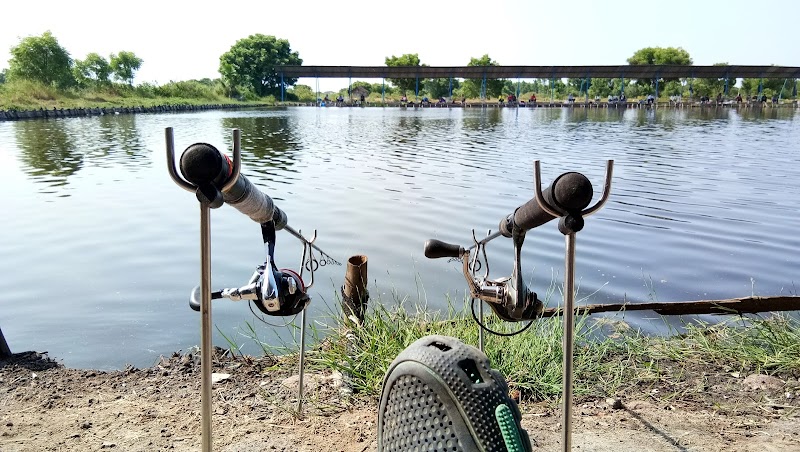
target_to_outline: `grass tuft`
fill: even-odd
[[[577,396],[608,396],[621,393],[633,387],[682,382],[691,370],[706,369],[724,373],[731,371],[783,375],[800,373],[800,321],[789,316],[778,315],[767,318],[743,319],[738,317],[719,324],[688,324],[682,334],[668,337],[647,336],[619,321],[602,320],[595,322],[587,316],[577,317],[574,362],[574,389]],[[325,329],[315,331],[319,345],[312,352],[311,361],[315,367],[339,370],[350,375],[355,391],[374,396],[380,393],[383,377],[392,360],[413,341],[426,335],[438,334],[456,337],[469,344],[477,346],[478,329],[467,308],[455,309],[450,303],[447,312],[428,311],[423,305],[406,306],[402,300],[390,306],[374,299],[362,327],[356,327],[334,314]],[[485,350],[493,365],[505,375],[511,388],[518,390],[526,400],[552,400],[561,395],[562,349],[562,321],[559,317],[537,320],[526,332],[509,338],[486,334]],[[488,314],[486,324],[494,329],[506,332],[515,330],[523,325],[505,323]],[[615,331],[608,335],[609,322]]]

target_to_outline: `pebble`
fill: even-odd
[[[754,374],[748,376],[743,380],[742,385],[749,390],[778,390],[784,388],[784,382],[781,380],[773,376],[760,374]]]
[[[611,408],[616,410],[625,408],[620,398],[608,398],[607,397],[606,402]]]
[[[225,373],[212,373],[212,383],[217,383],[222,382],[229,379],[231,376],[231,374]]]

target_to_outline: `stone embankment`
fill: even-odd
[[[269,106],[268,104],[258,105],[249,104],[245,105],[233,104],[211,104],[207,105],[163,105],[148,107],[141,106],[131,107],[74,108],[62,109],[55,108],[51,109],[25,110],[0,110],[0,121],[11,121],[31,119],[65,118],[123,114],[156,113],[184,112],[227,109],[236,109]]]

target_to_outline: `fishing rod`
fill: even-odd
[[[604,189],[600,200],[589,208],[593,195],[592,185],[583,174],[575,172],[564,173],[557,177],[546,190],[541,189],[540,161],[534,161],[534,197],[500,220],[497,232],[479,241],[473,229],[472,238],[473,245],[468,248],[434,239],[428,240],[424,246],[424,255],[432,259],[446,257],[460,259],[462,263],[462,271],[472,298],[471,306],[473,318],[479,325],[479,349],[483,351],[483,330],[502,336],[518,334],[530,327],[535,319],[543,317],[544,305],[535,292],[529,289],[522,279],[521,250],[527,232],[545,224],[554,219],[559,218],[558,230],[565,236],[565,262],[563,324],[564,328],[562,348],[563,354],[563,419],[562,442],[564,451],[571,451],[574,329],[575,236],[585,227],[584,218],[598,211],[606,202],[609,196],[613,171],[613,159],[607,162]],[[512,275],[489,280],[489,264],[486,254],[486,244],[500,236],[511,238],[514,246],[514,258]],[[487,328],[483,321],[482,308],[479,317],[475,312],[475,300],[486,302],[500,319],[511,322],[529,321],[527,325],[511,333],[500,333]],[[484,266],[483,274],[477,273]]]
[[[310,299],[308,291],[314,284],[314,273],[320,265],[342,265],[316,245],[316,230],[311,240],[289,226],[286,213],[275,205],[272,199],[260,190],[240,173],[241,161],[241,132],[237,129],[233,129],[233,160],[210,144],[196,143],[189,146],[180,157],[180,176],[175,161],[173,128],[165,129],[168,171],[173,181],[182,188],[195,193],[200,205],[201,284],[192,290],[189,302],[191,308],[201,313],[201,347],[202,451],[210,452],[212,447],[211,404],[211,334],[211,300],[225,298],[235,301],[245,300],[255,305],[262,313],[272,316],[291,316],[301,313],[298,401],[298,414],[302,417],[306,314]],[[256,269],[244,286],[211,291],[210,266],[210,209],[220,208],[224,204],[230,205],[260,225],[264,250],[264,260]],[[303,251],[298,271],[278,267],[275,262],[276,231],[285,230],[303,243]],[[304,269],[310,274],[308,282],[303,280]]]
[[[585,216],[595,212],[608,198],[613,161],[608,161],[606,185],[603,196],[597,206],[587,209],[593,195],[592,185],[582,173],[568,172],[557,177],[547,189],[542,190],[539,182],[536,186],[535,196],[501,220],[497,231],[480,240],[473,234],[471,246],[464,246],[431,239],[424,244],[424,255],[432,259],[446,257],[461,260],[462,270],[473,298],[487,302],[498,317],[509,322],[529,321],[540,317],[544,307],[537,294],[526,286],[522,279],[521,249],[527,232],[560,217],[559,228],[564,234],[579,232],[583,227]],[[511,238],[514,246],[514,262],[511,276],[489,280],[489,263],[486,257],[486,244],[499,237]],[[534,170],[536,180],[540,180],[540,165],[536,160]],[[476,318],[482,329],[495,333]],[[483,274],[477,274],[483,268]]]

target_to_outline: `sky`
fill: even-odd
[[[237,41],[257,32],[288,40],[293,51],[298,51],[304,65],[384,65],[387,56],[417,53],[422,63],[432,66],[465,66],[471,58],[487,54],[501,65],[620,65],[639,48],[654,46],[685,48],[698,66],[724,62],[731,64],[800,66],[800,49],[796,33],[797,4],[795,0],[592,1],[588,0],[552,1],[436,1],[339,1],[327,0],[196,2],[171,0],[129,2],[70,0],[6,1],[0,8],[0,70],[8,67],[9,52],[22,38],[50,31],[75,59],[82,59],[92,51],[104,56],[124,50],[133,52],[144,61],[134,81],[161,84],[171,81],[218,77],[219,57]],[[326,91],[347,87],[347,79],[302,79],[298,82]]]

